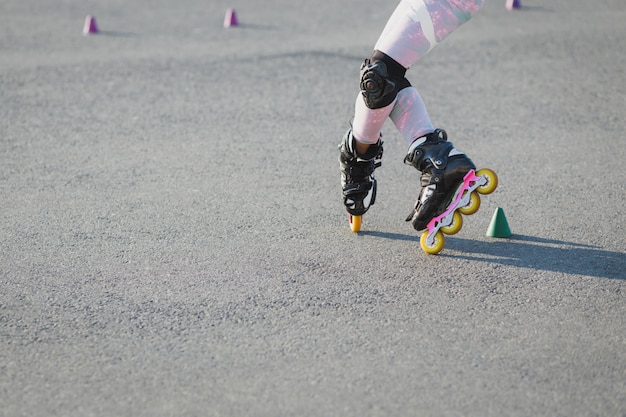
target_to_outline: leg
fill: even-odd
[[[371,204],[362,190],[369,187],[375,192],[374,168],[379,167],[382,154],[381,130],[386,118],[390,117],[407,142],[420,144],[435,131],[421,96],[405,77],[406,70],[473,15],[482,5],[483,0],[401,0],[378,40],[373,55],[362,64],[360,75],[360,93],[356,99],[353,125],[340,144],[340,161],[344,202],[349,212],[354,214],[353,209],[356,197],[360,212],[364,213]],[[355,171],[366,174],[356,180],[350,176],[350,172],[355,172],[353,166],[357,161],[368,162],[371,169]],[[358,198],[365,198],[365,208],[359,203]],[[459,152],[452,148],[450,156]],[[358,186],[350,185],[354,181]],[[416,145],[411,148],[415,152]]]
[[[375,51],[365,65],[375,66],[381,60],[384,64],[390,81],[396,87],[385,90],[382,86],[383,99],[377,104],[366,98],[367,92],[363,87],[364,76],[368,72],[361,70],[361,94],[356,98],[353,131],[356,142],[367,143],[375,143],[380,136],[382,127],[387,117],[394,111],[392,119],[405,138],[409,143],[419,135],[432,132],[433,128],[421,98],[416,98],[416,91],[407,92],[409,101],[417,105],[412,108],[406,100],[401,109],[394,110],[396,96],[411,84],[405,78],[405,71],[418,61],[451,33],[468,20],[480,9],[484,0],[401,0],[389,19],[375,46]],[[401,124],[410,122],[418,135],[409,138],[405,134],[408,128]]]
[[[392,121],[407,143],[410,144],[416,139],[434,131],[434,128],[422,98],[417,90],[413,87],[408,87],[399,92],[392,111],[389,116]]]
[[[450,34],[460,26],[469,20],[482,6],[484,0],[402,0],[393,13],[374,48],[390,56],[406,68],[410,67],[440,43]]]

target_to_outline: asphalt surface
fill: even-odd
[[[377,202],[365,216],[362,233],[352,234],[340,198],[337,145],[351,118],[361,60],[368,55],[396,2],[356,0],[202,2],[197,0],[124,2],[4,0],[0,10],[0,416],[626,416],[626,251],[625,222],[626,6],[621,0],[522,2],[522,10],[506,11],[503,2],[489,0],[480,14],[409,71],[408,76],[424,97],[433,121],[480,166],[495,169],[501,183],[437,257],[419,250],[419,237],[404,220],[418,192],[418,172],[402,163],[406,146],[390,122],[384,129],[385,149]],[[484,236],[496,207],[502,207],[514,236],[505,240]],[[101,33],[83,37],[82,24],[87,14],[95,15]],[[222,25],[228,7],[236,8],[241,25],[226,30]]]

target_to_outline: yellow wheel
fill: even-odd
[[[487,183],[478,187],[477,189],[478,193],[483,194],[489,194],[493,192],[496,188],[498,184],[498,178],[494,171],[489,169],[482,169],[476,172],[476,176],[485,176],[487,179]]]
[[[360,232],[361,228],[362,220],[362,216],[358,215],[353,215],[349,214],[350,227],[352,232],[356,233]]]
[[[469,215],[473,214],[477,212],[480,206],[481,202],[480,197],[477,192],[472,191],[470,194],[468,203],[465,206],[457,208],[459,212],[465,215]]]
[[[458,233],[461,229],[463,225],[463,219],[461,215],[461,214],[456,211],[453,214],[453,216],[451,224],[447,226],[443,226],[439,229],[444,233],[450,235],[452,235]]]
[[[424,231],[421,236],[420,243],[422,250],[428,254],[438,254],[443,248],[445,244],[445,238],[443,234],[440,230],[435,234],[433,243],[429,245],[426,241],[428,235],[428,231]]]

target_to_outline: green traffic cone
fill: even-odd
[[[503,210],[502,208],[498,207],[495,212],[493,216],[490,224],[486,233],[486,236],[490,237],[501,238],[506,238],[511,236],[512,234]]]

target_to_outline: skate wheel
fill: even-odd
[[[424,231],[420,239],[420,245],[423,251],[429,254],[438,254],[443,248],[445,244],[445,238],[442,232],[440,231],[437,232],[434,237],[434,240],[431,245],[427,243],[428,231]]]
[[[447,226],[443,226],[439,229],[444,233],[450,235],[452,235],[458,233],[461,229],[463,225],[463,219],[460,213],[456,211],[453,214],[452,222],[448,225]]]
[[[498,184],[498,178],[494,171],[490,169],[482,169],[476,172],[476,176],[483,176],[487,178],[487,183],[478,187],[476,191],[481,194],[489,194],[493,192],[496,188]]]
[[[480,207],[481,202],[480,197],[477,192],[472,192],[470,193],[468,202],[465,206],[457,208],[459,212],[465,215],[470,215],[476,213]]]
[[[351,215],[350,213],[349,217],[350,227],[352,232],[356,233],[360,232],[361,228],[362,220],[362,216],[358,215]]]

